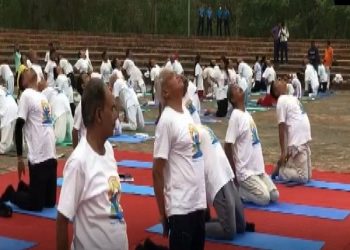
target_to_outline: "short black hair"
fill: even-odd
[[[273,98],[277,100],[278,98],[277,93],[275,91],[274,84],[275,86],[275,82],[274,80],[271,84],[270,89],[270,94]]]
[[[103,58],[106,56],[107,52],[108,51],[104,50],[101,55],[102,59]]]
[[[234,108],[234,105],[231,100],[232,100],[233,95],[232,94],[232,90],[234,86],[234,84],[229,84],[228,87],[227,94],[227,98],[229,102]]]
[[[329,40],[327,40],[327,45],[331,45],[331,41]]]
[[[94,123],[96,110],[103,107],[105,103],[106,98],[106,94],[105,85],[101,79],[96,78],[92,78],[87,85],[84,90],[84,92],[82,96],[81,105],[83,123],[84,123],[85,127],[89,127],[90,126]]]
[[[129,49],[127,49],[125,55],[127,59],[130,55],[131,51],[130,49]]]

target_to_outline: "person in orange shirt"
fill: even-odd
[[[329,41],[327,41],[327,46],[325,50],[324,57],[324,64],[326,69],[327,77],[328,75],[327,84],[327,90],[329,90],[330,84],[330,71],[333,61],[333,48],[331,46],[331,42]]]

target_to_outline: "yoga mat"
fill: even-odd
[[[148,139],[143,137],[138,137],[133,135],[121,134],[123,135],[119,135],[111,137],[108,140],[111,142],[116,142],[133,143],[139,143],[144,142]]]
[[[28,241],[15,239],[2,236],[0,236],[0,250],[22,250],[31,248],[37,245],[37,243]]]
[[[216,240],[208,238],[206,240],[221,244],[227,244],[239,246],[248,247],[256,249],[282,250],[296,250],[294,249],[303,250],[319,250],[323,247],[324,243],[323,241],[318,241],[295,238],[283,236],[274,235],[262,233],[251,232],[247,232],[243,234],[239,234],[232,240]],[[156,225],[151,227],[145,230],[148,232],[162,234],[163,230],[161,224]]]
[[[320,207],[315,206],[303,205],[289,203],[275,202],[277,203],[272,203],[266,206],[261,206],[250,203],[244,203],[245,208],[261,210],[265,211],[282,213],[287,214],[299,215],[311,217],[316,217],[324,219],[340,220],[344,220],[350,213],[350,211],[348,210],[332,208]]]
[[[270,110],[268,109],[270,108],[263,107],[247,107],[246,110],[249,111],[260,111],[261,112]]]
[[[147,125],[154,125],[155,127],[155,121],[145,121],[144,124]]]
[[[202,123],[219,123],[222,121],[217,119],[206,117],[201,117],[200,119]]]
[[[121,184],[122,188],[122,193],[127,194],[132,194],[144,196],[154,196],[154,191],[153,187],[147,186],[141,186],[127,183],[123,183]]]
[[[46,208],[44,209],[40,212],[36,212],[24,210],[19,208],[15,205],[9,202],[5,204],[9,205],[13,210],[13,212],[23,214],[30,215],[43,218],[51,219],[56,220],[57,216],[57,208]]]
[[[339,183],[335,182],[331,182],[316,180],[310,180],[308,183],[304,184],[299,184],[295,182],[291,181],[287,181],[275,179],[273,181],[276,183],[280,184],[284,184],[288,186],[294,186],[298,185],[303,186],[316,188],[333,190],[344,191],[350,192],[350,184]]]
[[[127,167],[147,169],[151,169],[153,165],[153,163],[151,162],[140,161],[134,160],[124,160],[117,162],[117,164],[118,166]]]
[[[62,142],[60,143],[56,143],[56,145],[64,147],[68,147],[72,146],[72,142]]]

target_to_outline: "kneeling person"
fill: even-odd
[[[279,193],[276,187],[270,178],[265,172],[265,168],[264,163],[261,145],[256,126],[252,117],[245,108],[244,101],[245,92],[247,87],[239,84],[237,85],[229,85],[228,94],[229,100],[234,108],[230,118],[225,140],[225,151],[235,173],[239,186],[239,190],[241,197],[244,201],[251,202],[260,205],[266,205],[272,201],[278,201]]]
[[[281,80],[273,84],[271,90],[271,94],[278,100],[276,108],[277,118],[279,126],[279,137],[281,153],[279,161],[275,170],[273,176],[279,175],[280,178],[287,181],[291,181],[301,183],[305,183],[309,181],[311,177],[311,153],[309,143],[311,140],[311,129],[308,117],[300,101],[294,96],[287,95],[287,85],[285,81]]]

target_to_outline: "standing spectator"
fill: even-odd
[[[50,52],[54,49],[55,49],[53,42],[50,42],[48,45],[48,49],[49,47],[48,52],[47,50],[45,56],[44,61],[47,63],[50,59]]]
[[[198,10],[198,22],[197,31],[197,35],[203,35],[204,27],[205,10],[205,8],[202,4],[201,6]]]
[[[195,59],[195,67],[194,71],[195,79],[195,83],[196,85],[199,98],[201,99],[204,97],[204,93],[203,76],[203,72],[202,68],[200,64],[200,60],[201,58],[199,54],[198,54]]]
[[[315,41],[311,41],[311,46],[308,51],[308,57],[309,61],[313,66],[316,71],[318,70],[318,65],[320,61],[319,51],[315,44]]]
[[[286,22],[282,22],[282,25],[280,31],[280,36],[279,34],[280,39],[280,43],[281,61],[282,65],[284,62],[284,54],[285,56],[285,62],[288,63],[288,44],[287,44],[289,36],[289,32],[287,27],[285,23]]]
[[[329,89],[330,83],[330,70],[332,66],[333,60],[333,48],[331,46],[331,42],[329,41],[327,41],[327,46],[325,50],[324,57],[324,63],[328,79],[327,80],[327,89]]]
[[[211,34],[209,35],[212,36],[212,12],[213,12],[211,7],[210,4],[206,10],[207,27],[207,35]]]
[[[223,11],[221,5],[219,5],[219,7],[216,13],[217,23],[217,36],[220,36],[218,35],[222,36],[222,23]]]
[[[274,61],[275,63],[278,62],[279,58],[280,44],[280,35],[281,25],[279,22],[274,28],[273,26],[272,32],[271,30],[274,41]]]
[[[320,63],[318,67],[318,71],[317,71],[319,79],[319,90],[324,93],[325,91],[326,93],[327,87],[327,81],[328,77],[325,67],[323,63]]]
[[[225,8],[223,11],[222,18],[224,22],[224,35],[226,36],[230,36],[230,27],[229,23],[230,19],[230,15],[231,15],[229,10],[226,5]]]
[[[20,58],[21,60],[21,55],[18,43],[15,43],[14,48],[14,57],[15,67],[15,71],[17,72],[20,65],[21,65]]]

